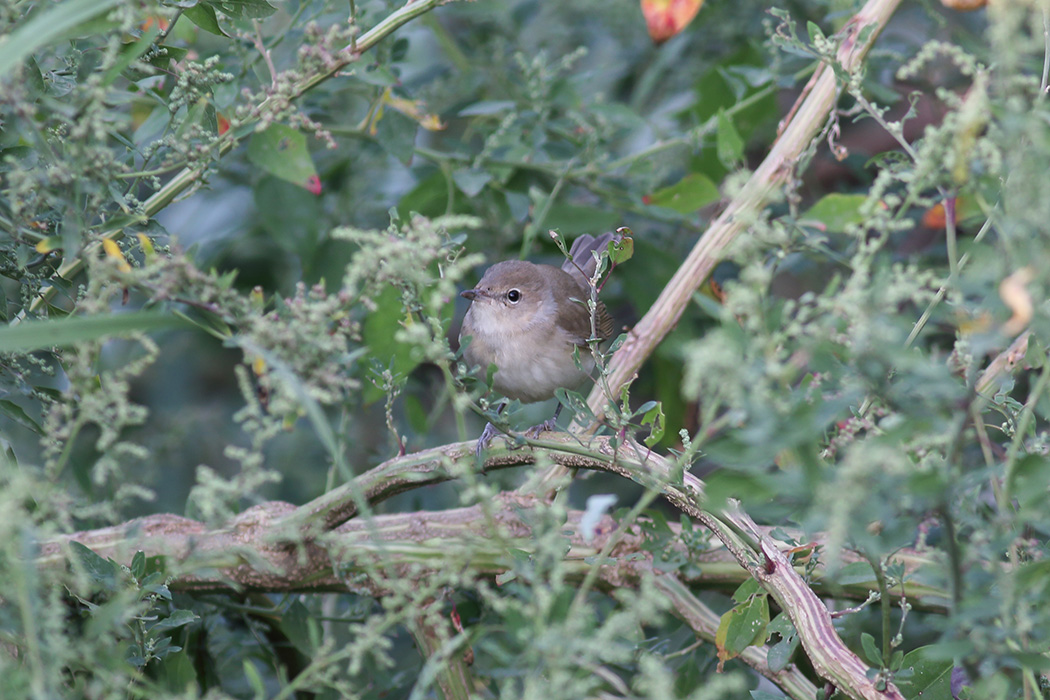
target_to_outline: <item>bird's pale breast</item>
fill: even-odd
[[[484,368],[494,363],[497,370],[493,378],[493,388],[506,397],[528,403],[551,399],[558,387],[577,388],[583,381],[594,364],[586,347],[581,348],[580,359],[584,372],[578,368],[572,356],[578,340],[550,321],[553,309],[541,308],[530,323],[519,324],[512,311],[490,306],[485,307],[475,302],[469,310],[464,322],[462,337],[473,337],[463,354],[469,365]]]

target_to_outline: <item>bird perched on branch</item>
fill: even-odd
[[[586,343],[592,339],[608,339],[613,334],[613,320],[600,300],[591,314],[586,301],[591,297],[590,280],[597,266],[596,252],[600,254],[618,234],[607,233],[596,237],[585,234],[576,239],[561,267],[515,260],[501,262],[489,267],[476,287],[460,294],[472,302],[463,322],[459,340],[467,345],[463,355],[468,366],[485,368],[494,364],[493,388],[507,398],[529,403],[551,399],[558,388],[576,388],[587,378],[595,365]],[[526,435],[534,436],[545,430],[552,430],[561,408],[560,403],[552,418],[527,430]],[[489,422],[479,439],[477,449],[479,455],[498,430]],[[578,347],[578,361],[573,357]]]

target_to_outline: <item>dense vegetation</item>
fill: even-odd
[[[654,45],[636,2],[301,0],[13,0],[0,8],[0,696],[14,698],[202,697],[801,698],[1043,698],[1050,647],[1050,361],[1050,208],[1046,171],[1050,156],[1050,5],[1018,0],[971,12],[896,0],[709,3],[683,32]],[[575,236],[627,228],[629,241],[606,253],[594,286],[625,332],[614,344],[590,346],[600,368],[595,386],[561,394],[569,431],[525,439],[518,431],[548,416],[554,402],[496,412],[496,397],[458,362],[462,291],[493,261],[518,257],[557,264]],[[514,433],[477,459],[473,442],[487,419]]]

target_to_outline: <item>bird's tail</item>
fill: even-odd
[[[570,258],[565,260],[560,267],[579,281],[586,288],[589,279],[596,269],[596,261],[591,252],[604,250],[610,241],[620,239],[620,234],[613,232],[607,232],[596,237],[585,233],[574,240],[569,252]]]

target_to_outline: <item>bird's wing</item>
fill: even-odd
[[[576,279],[567,273],[560,275],[551,275],[554,279],[554,293],[557,298],[568,300],[575,299],[576,303],[570,301],[570,313],[559,314],[559,326],[572,337],[574,343],[582,346],[591,335],[591,319],[586,302],[589,297],[589,287],[578,284]],[[607,339],[613,335],[614,323],[604,304],[599,300],[596,310],[595,327],[598,338]]]

